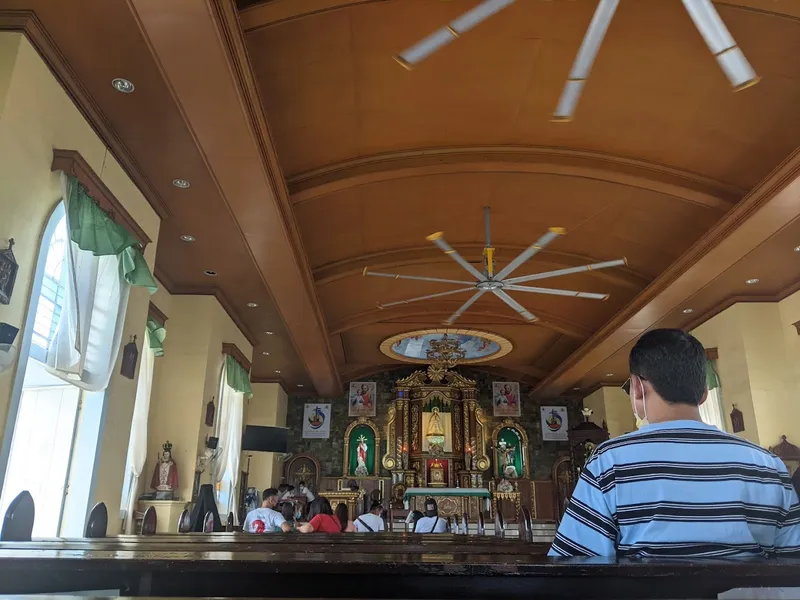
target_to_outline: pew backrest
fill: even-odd
[[[108,513],[106,505],[102,502],[98,502],[92,509],[87,520],[84,532],[84,537],[89,538],[105,538],[107,534],[108,520]]]
[[[212,511],[208,511],[204,517],[203,528],[203,533],[213,533],[215,529],[215,522],[214,515]]]
[[[225,532],[234,532],[235,524],[235,518],[233,512],[229,512],[227,519]]]
[[[157,514],[154,506],[151,506],[146,509],[143,516],[141,528],[141,535],[148,536],[155,535],[157,527]]]
[[[21,492],[11,501],[5,514],[0,532],[0,541],[30,541],[35,517],[35,508],[33,498],[29,492],[26,490]]]
[[[178,533],[188,533],[191,529],[191,520],[190,513],[188,509],[184,509],[179,516],[177,529]]]
[[[500,537],[505,537],[505,522],[502,513],[498,505],[498,507],[495,513],[495,536]]]

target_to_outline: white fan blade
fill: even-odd
[[[469,308],[488,290],[479,290],[469,299],[450,317],[445,321],[445,324],[451,325]]]
[[[495,289],[491,291],[524,318],[528,321],[533,321],[537,320],[536,316],[530,312],[501,289]]]
[[[552,227],[543,236],[514,259],[496,275],[494,279],[498,280],[502,280],[509,275],[521,265],[532,257],[551,242],[560,236],[566,233],[565,229],[558,227]]]
[[[368,276],[385,277],[385,278],[409,280],[424,281],[442,283],[448,283],[464,285],[474,285],[474,282],[448,279],[419,276],[412,276],[388,273],[369,271],[367,267],[365,267],[361,275]]]
[[[600,0],[571,70],[552,120],[558,122],[567,122],[572,120],[578,102],[585,82],[588,77],[597,54],[620,0]]]
[[[472,265],[468,262],[444,240],[442,231],[427,236],[426,240],[433,242],[437,246],[465,269],[479,281],[485,281],[486,277],[481,273]]]
[[[516,291],[537,293],[551,295],[566,296],[602,300],[607,300],[610,296],[607,294],[581,292],[570,290],[524,286],[516,285],[505,285],[503,289]]]
[[[446,45],[464,33],[468,31],[486,19],[514,2],[516,0],[486,0],[452,21],[447,25],[437,30],[416,44],[405,50],[395,57],[398,63],[409,70],[440,48]]]
[[[378,304],[379,309],[386,308],[398,305],[408,304],[413,302],[445,296],[475,290],[475,286],[433,294],[418,297],[384,304]]]
[[[759,82],[759,78],[736,43],[710,0],[683,0],[683,4],[709,48],[736,92]]]
[[[627,265],[626,259],[608,261],[577,267],[568,268],[507,279],[504,282],[504,284],[516,284],[531,281],[544,279],[571,274]]]

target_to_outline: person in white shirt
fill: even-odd
[[[281,494],[281,500],[290,500],[294,498],[295,494],[295,490],[294,486],[289,485],[285,484],[281,484],[283,489],[279,488],[279,494]]]
[[[291,531],[291,527],[286,521],[280,512],[274,510],[278,503],[278,490],[274,488],[269,488],[264,491],[262,497],[262,507],[249,512],[246,517],[242,528],[242,532],[259,534],[264,533],[282,532],[287,533]]]
[[[430,498],[426,500],[424,516],[415,523],[414,533],[447,533],[448,529],[447,520],[439,518],[437,502]]]
[[[305,482],[301,481],[298,484],[298,488],[295,492],[295,495],[305,495],[307,499],[308,503],[314,502],[315,496],[305,485]]]
[[[361,533],[385,531],[384,521],[380,516],[383,510],[381,503],[377,502],[373,502],[370,511],[359,517],[355,520],[355,525],[356,531]]]

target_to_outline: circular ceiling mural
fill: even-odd
[[[440,328],[413,331],[395,335],[388,338],[381,343],[380,348],[381,352],[390,357],[403,362],[428,364],[427,352],[431,349],[431,341],[440,340],[446,335],[448,339],[459,341],[459,348],[465,352],[465,358],[459,361],[459,364],[472,364],[490,361],[508,354],[513,348],[511,342],[502,336],[482,331],[458,328]]]

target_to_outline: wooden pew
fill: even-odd
[[[189,542],[159,542],[159,536],[52,541],[62,546],[37,542],[0,542],[0,594],[64,592],[83,589],[121,589],[126,595],[225,596],[325,598],[333,595],[344,598],[463,598],[467,600],[490,597],[512,600],[539,596],[569,598],[710,598],[729,588],[753,586],[800,587],[800,560],[713,561],[637,561],[598,559],[550,559],[519,550],[533,546],[519,541],[491,537],[387,533],[369,534],[247,536],[243,534],[188,534],[167,536]],[[383,536],[393,541],[406,538],[418,544],[375,546],[370,540]],[[237,540],[232,543],[212,541],[221,538]]]
[[[144,513],[141,526],[141,535],[146,536],[151,536],[156,534],[157,524],[157,516],[155,507],[151,506]]]
[[[108,512],[105,504],[102,501],[93,507],[87,520],[84,532],[84,537],[89,538],[105,538],[107,533],[108,519]]]
[[[35,508],[33,498],[26,489],[13,499],[9,505],[3,518],[2,526],[0,529],[0,541],[30,541],[31,539],[35,516]]]

